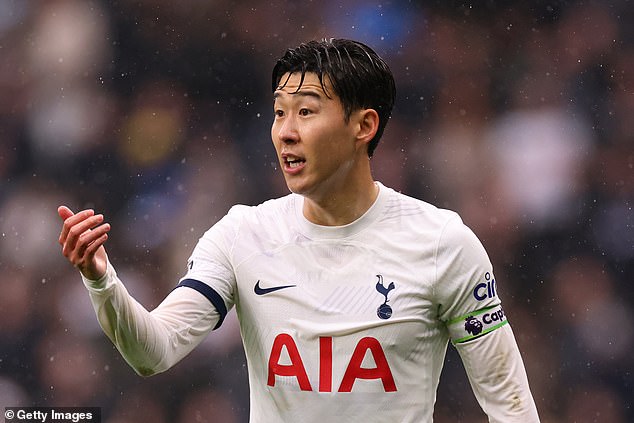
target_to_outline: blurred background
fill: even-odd
[[[588,1],[387,1],[119,0],[0,0],[0,406],[101,406],[105,422],[245,422],[249,413],[246,368],[234,313],[202,346],[169,372],[146,380],[135,375],[101,332],[78,273],[62,258],[57,240],[61,225],[55,209],[61,204],[103,212],[113,228],[107,246],[110,258],[133,295],[149,309],[157,305],[185,272],[186,261],[198,238],[236,203],[253,204],[287,193],[268,133],[273,116],[269,74],[276,59],[288,47],[314,38],[347,37],[366,42],[389,62],[398,83],[394,114],[373,160],[376,180],[412,196],[458,211],[483,242],[493,261],[502,301],[522,351],[535,399],[544,422],[634,422],[634,237],[632,203],[634,194],[634,4],[628,0]],[[471,392],[458,356],[450,345],[437,399],[435,422],[486,422]]]

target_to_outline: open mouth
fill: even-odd
[[[292,159],[286,159],[285,162],[289,168],[293,169],[298,167],[305,163],[305,160],[294,158]]]
[[[302,166],[306,161],[305,159],[292,155],[285,154],[282,157],[285,167],[289,169],[296,169]]]

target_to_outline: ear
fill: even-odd
[[[373,109],[362,109],[358,111],[357,121],[359,125],[358,130],[356,137],[358,141],[362,143],[367,144],[373,139],[377,132],[379,124],[379,117],[377,112]]]

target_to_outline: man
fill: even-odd
[[[255,207],[237,206],[202,236],[189,259],[187,272],[178,285],[155,310],[149,312],[130,297],[108,261],[104,246],[110,226],[90,209],[74,214],[64,205],[58,211],[64,222],[60,240],[64,254],[81,272],[102,327],[131,366],[142,376],[165,371],[189,353],[212,330],[220,326],[229,308],[236,306],[248,363],[251,397],[250,422],[368,421],[395,422],[432,421],[434,400],[448,342],[451,338],[461,356],[475,395],[491,422],[530,422],[539,421],[520,354],[500,303],[491,264],[480,242],[456,214],[398,193],[372,179],[370,159],[388,121],[394,101],[395,87],[389,67],[367,46],[347,39],[305,43],[286,52],[273,69],[274,120],[270,132],[290,194]]]

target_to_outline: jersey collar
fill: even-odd
[[[296,220],[302,234],[311,239],[340,239],[350,237],[360,232],[377,220],[383,212],[389,189],[379,182],[375,182],[379,188],[379,192],[375,201],[364,214],[354,221],[348,224],[340,226],[326,226],[314,224],[305,218],[302,211],[304,198],[299,195],[295,195],[294,208]]]

